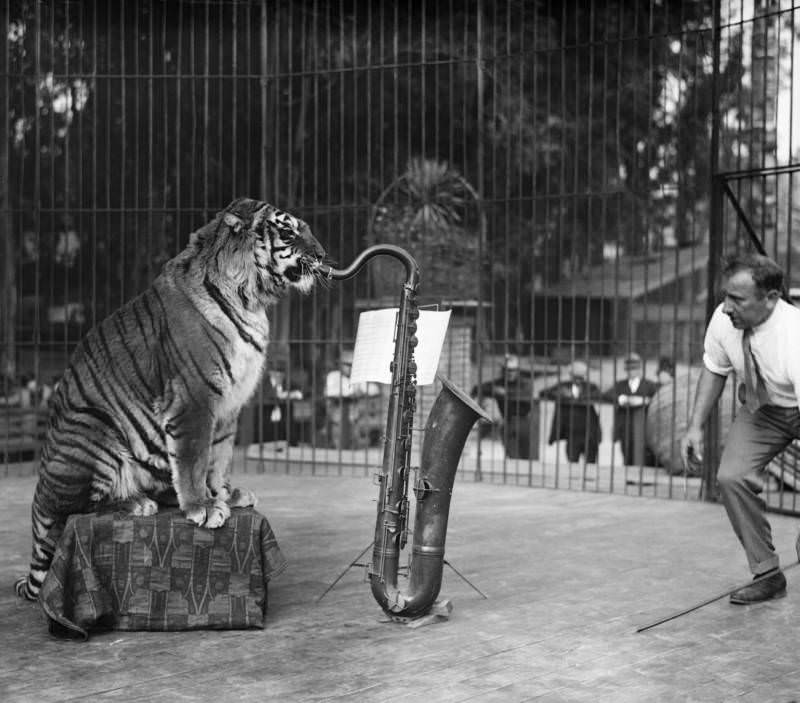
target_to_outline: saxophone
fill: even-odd
[[[319,274],[331,280],[351,279],[371,258],[381,255],[393,256],[404,264],[406,277],[400,300],[393,358],[390,367],[392,378],[381,473],[378,477],[380,487],[372,559],[368,572],[373,595],[383,610],[392,617],[413,619],[428,614],[440,591],[444,561],[444,550],[451,495],[460,456],[471,428],[479,418],[491,419],[472,399],[447,379],[440,376],[443,388],[435,400],[426,423],[419,468],[414,487],[416,509],[407,587],[403,589],[399,586],[400,556],[407,543],[409,508],[408,494],[414,413],[416,409],[416,367],[414,352],[419,311],[416,301],[420,267],[406,250],[394,245],[384,244],[370,247],[362,252],[349,267],[339,270],[322,264]]]

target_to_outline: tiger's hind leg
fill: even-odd
[[[146,496],[139,496],[129,500],[121,505],[122,508],[134,516],[143,517],[151,516],[157,514],[159,510],[159,506],[156,501]]]
[[[251,507],[256,505],[257,499],[254,493],[247,489],[235,488],[230,492],[230,496],[227,501],[230,506],[235,507]]]
[[[97,509],[120,511],[136,517],[147,517],[157,514],[159,510],[158,494],[156,490],[161,484],[156,484],[148,468],[142,465],[121,451],[118,465],[110,475],[105,472],[99,472],[93,477],[91,499],[93,504]]]

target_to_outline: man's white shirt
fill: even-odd
[[[751,330],[751,351],[765,384],[771,404],[784,407],[800,407],[800,309],[780,299],[769,318]],[[721,303],[714,312],[707,328],[705,337],[703,361],[706,368],[713,373],[726,376],[734,371],[739,379],[744,379],[744,362],[742,346],[743,331],[734,327],[729,317],[722,310]]]

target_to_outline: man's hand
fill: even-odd
[[[617,404],[621,407],[641,407],[649,403],[649,398],[642,396],[631,394],[620,394],[617,399]]]
[[[681,456],[685,470],[698,469],[703,460],[704,452],[704,445],[702,428],[726,385],[726,376],[714,373],[703,367],[697,386],[693,409],[686,433],[681,441]]]
[[[681,441],[681,456],[684,468],[687,471],[697,468],[703,459],[704,449],[703,429],[690,426]]]

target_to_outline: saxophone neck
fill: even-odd
[[[345,280],[354,276],[374,257],[384,255],[397,259],[403,263],[406,273],[406,286],[415,289],[419,282],[419,267],[413,256],[406,250],[398,246],[390,244],[380,244],[369,247],[365,250],[347,267],[343,269],[337,269],[327,264],[321,264],[317,270],[319,275],[330,280]]]

